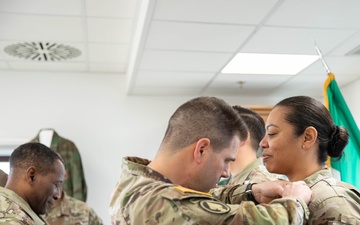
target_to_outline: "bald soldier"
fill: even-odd
[[[311,197],[311,192],[304,182],[273,181],[259,184],[253,184],[245,186],[232,186],[223,192],[233,204],[224,204],[207,192],[217,184],[221,177],[229,177],[229,163],[235,159],[241,136],[246,130],[246,126],[232,107],[220,99],[213,97],[200,97],[191,100],[180,106],[171,117],[164,137],[160,147],[153,161],[136,157],[124,157],[121,176],[112,195],[110,206],[111,223],[115,225],[122,224],[134,225],[143,224],[171,224],[176,225],[187,224],[302,224],[308,219],[308,209],[307,205]],[[257,202],[270,204],[255,204]]]

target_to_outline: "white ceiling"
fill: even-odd
[[[360,55],[346,55],[360,45],[360,0],[229,0],[225,1],[213,0],[35,0],[0,0],[0,71],[64,71],[84,73],[115,73],[128,78],[127,94],[132,95],[188,95],[265,96],[274,97],[304,94],[320,98],[326,75],[320,59],[295,76],[277,75],[221,74],[221,70],[238,52],[255,53],[316,54],[312,39],[317,42],[330,68],[335,74],[340,87],[360,78]],[[26,42],[43,42],[56,43],[77,48],[82,52],[79,57],[61,61],[34,61],[9,55],[3,50],[7,46]],[[241,89],[239,81],[244,82]]]

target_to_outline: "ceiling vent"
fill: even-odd
[[[80,50],[73,47],[55,43],[45,42],[26,42],[24,43],[13,44],[5,47],[4,50],[9,55],[30,60],[39,61],[58,61],[70,59],[77,57],[81,54]]]
[[[350,56],[353,55],[357,56],[360,55],[360,46],[358,46],[346,54],[346,56]]]

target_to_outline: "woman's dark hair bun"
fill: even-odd
[[[334,157],[340,159],[343,153],[343,151],[345,147],[348,143],[349,135],[348,131],[344,128],[340,126],[335,125],[333,128],[333,132],[331,133],[330,138],[328,149],[328,154],[330,157]]]

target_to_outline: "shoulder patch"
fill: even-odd
[[[180,186],[174,186],[175,189],[183,193],[192,193],[197,194],[204,195],[212,197],[212,195],[208,193],[204,192],[202,192],[194,190]]]
[[[208,200],[204,200],[199,202],[200,207],[206,211],[215,214],[224,214],[229,212],[230,211],[230,207],[227,205],[223,203],[218,201]]]

